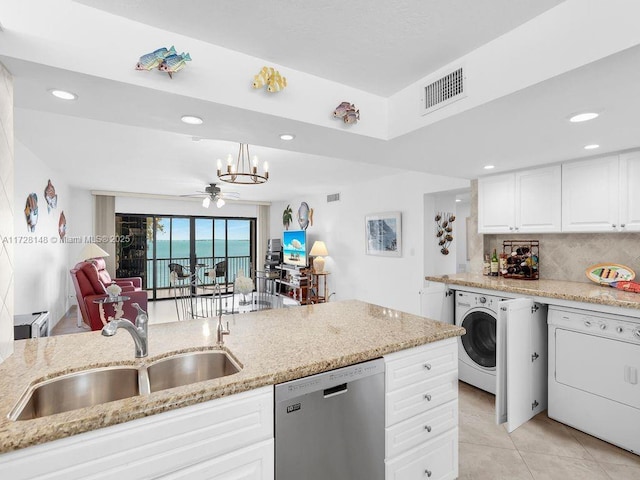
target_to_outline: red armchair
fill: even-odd
[[[147,292],[142,290],[142,279],[138,277],[111,279],[105,268],[104,259],[99,258],[78,263],[70,272],[75,289],[79,308],[84,322],[94,330],[100,330],[105,324],[100,315],[100,305],[94,302],[94,300],[108,297],[105,287],[114,282],[122,288],[122,295],[126,295],[130,300],[123,303],[124,318],[134,321],[137,312],[131,303],[138,303],[143,310],[147,311]],[[105,319],[113,315],[112,305],[103,305]]]

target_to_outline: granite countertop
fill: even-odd
[[[594,283],[587,283],[553,280],[522,280],[499,277],[493,277],[468,273],[425,277],[425,280],[455,285],[494,290],[510,293],[589,303],[633,309],[640,309],[640,294],[618,290],[607,286],[598,285]]]
[[[216,319],[194,320],[149,326],[149,357],[135,360],[133,339],[129,333],[120,330],[114,337],[103,337],[100,332],[94,332],[16,341],[13,354],[0,365],[0,453],[19,449],[107,426],[268,385],[279,383],[379,357],[385,354],[461,335],[464,329],[405,313],[353,300],[225,316],[224,320],[229,322],[231,334],[225,337],[224,347],[243,368],[239,373],[208,381],[26,421],[11,421],[6,417],[26,388],[34,382],[83,369],[112,365],[140,365],[171,353],[215,346]]]

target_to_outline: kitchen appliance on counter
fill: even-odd
[[[276,385],[275,391],[275,480],[383,480],[385,475],[385,426],[384,359],[374,360]]]
[[[548,318],[549,365],[548,374],[549,395],[548,406],[549,417],[636,453],[640,453],[640,385],[639,381],[640,359],[640,318],[598,313],[566,307],[550,306]]]
[[[30,314],[14,315],[14,340],[33,338],[44,337],[49,336],[50,320],[49,312],[45,311],[46,312],[37,312]]]
[[[455,325],[466,329],[466,334],[458,338],[459,352],[459,361],[458,372],[460,380],[494,394],[496,393],[496,325],[500,303],[504,298],[461,291],[456,291],[455,298]]]

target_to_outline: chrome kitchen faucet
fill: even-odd
[[[123,328],[129,332],[133,338],[135,345],[135,358],[142,358],[148,356],[148,316],[146,312],[140,308],[139,303],[132,303],[138,312],[134,323],[124,318],[109,321],[102,329],[102,336],[114,336],[119,328]]]

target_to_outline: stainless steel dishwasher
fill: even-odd
[[[275,480],[384,480],[384,362],[382,358],[275,385]]]

